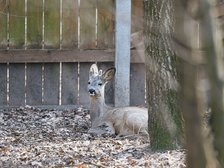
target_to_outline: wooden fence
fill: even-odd
[[[115,9],[114,0],[0,0],[0,93],[0,107],[8,107],[31,105],[85,105],[89,104],[87,89],[88,72],[91,64],[97,62],[100,68],[105,69],[114,65],[114,34],[115,32],[114,27],[115,23],[114,13]],[[139,55],[137,50],[132,50],[131,55],[130,98],[131,105],[145,105],[145,74],[144,61]],[[132,32],[136,32],[142,29],[141,20],[142,22],[142,1],[136,0],[132,0]],[[112,104],[114,103],[114,91],[113,84],[109,84],[112,86],[106,88],[107,95],[106,102]]]

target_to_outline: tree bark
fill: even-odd
[[[177,58],[171,46],[171,35],[173,31],[173,18],[174,13],[173,8],[173,0],[168,1],[164,0],[152,0],[148,1],[144,1],[144,16],[145,24],[144,28],[146,55],[146,76],[147,97],[149,118],[148,123],[150,139],[151,149],[154,150],[159,150],[174,149],[178,148],[182,145],[183,135],[182,118],[178,101],[178,85],[177,62]]]

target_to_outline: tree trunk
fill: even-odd
[[[177,63],[177,58],[171,47],[171,35],[173,31],[173,13],[173,1],[159,0],[152,0],[148,1],[144,1],[144,12],[145,28],[144,32],[145,36],[146,60],[146,68],[147,98],[149,113],[149,123],[148,123],[150,139],[151,149],[154,150],[158,150],[175,149],[181,146],[183,137],[182,119],[179,106],[178,99],[178,76],[176,67]]]
[[[174,9],[176,14],[175,17],[175,31],[173,35],[174,47],[178,53],[178,57],[181,59],[179,69],[180,74],[181,78],[180,82],[181,88],[180,94],[181,96],[181,109],[185,122],[186,147],[188,151],[187,156],[187,163],[189,167],[205,168],[206,162],[206,158],[203,145],[202,128],[202,118],[200,114],[202,109],[198,97],[197,90],[196,86],[198,81],[199,67],[203,66],[203,62],[200,56],[201,51],[200,50],[201,41],[200,40],[200,24],[198,20],[194,18],[198,13],[190,9],[194,9],[198,7],[197,5],[190,3],[186,1],[186,3],[176,0]]]
[[[207,1],[198,0],[194,1],[190,0],[181,0],[183,1],[176,0],[174,9],[176,14],[175,21],[175,33],[173,36],[175,47],[178,53],[178,55],[182,60],[180,65],[181,79],[182,106],[182,110],[185,122],[186,143],[187,153],[187,163],[189,168],[220,167],[224,167],[223,163],[224,155],[224,134],[223,127],[224,129],[223,96],[223,81],[224,77],[222,68],[224,67],[223,60],[223,53],[218,55],[215,51],[215,45],[223,43],[214,38],[214,32],[212,29],[216,24],[213,23],[214,19],[209,15],[210,11],[209,5]],[[205,86],[199,84],[200,80],[200,69],[205,66],[208,67],[211,84],[211,91],[212,95],[211,104],[212,111],[211,120],[211,126],[214,137],[214,143],[213,145],[211,134],[209,134],[209,129],[205,129],[203,126],[202,116],[204,112],[201,93],[197,91]]]
[[[216,154],[216,158],[218,162],[218,166],[224,168],[224,56],[222,39],[222,35],[221,28],[216,18],[212,15],[211,6],[209,6],[209,0],[205,0],[205,8],[202,12],[202,16],[203,16],[201,21],[203,26],[203,36],[205,37],[204,44],[206,52],[208,67],[209,76],[211,84],[211,118],[210,120],[211,132],[214,137],[213,146]]]

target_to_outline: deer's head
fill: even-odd
[[[88,89],[88,90],[90,97],[98,98],[103,96],[104,94],[104,90],[106,83],[112,79],[113,79],[114,75],[115,75],[116,69],[114,68],[110,68],[103,72],[101,71],[103,70],[98,71],[98,68],[96,64],[93,64],[90,68],[89,74]]]

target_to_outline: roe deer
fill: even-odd
[[[112,80],[115,74],[116,68],[111,68],[102,73],[102,70],[98,71],[98,68],[96,64],[93,64],[90,68],[89,74],[88,89],[91,103],[90,108],[90,118],[92,124],[89,133],[97,135],[110,134],[108,135],[116,134],[120,136],[123,135],[139,134],[137,133],[147,134],[148,117],[148,113],[146,108],[134,107],[121,107],[119,108],[107,106],[105,103],[104,93],[105,87],[108,81]]]

